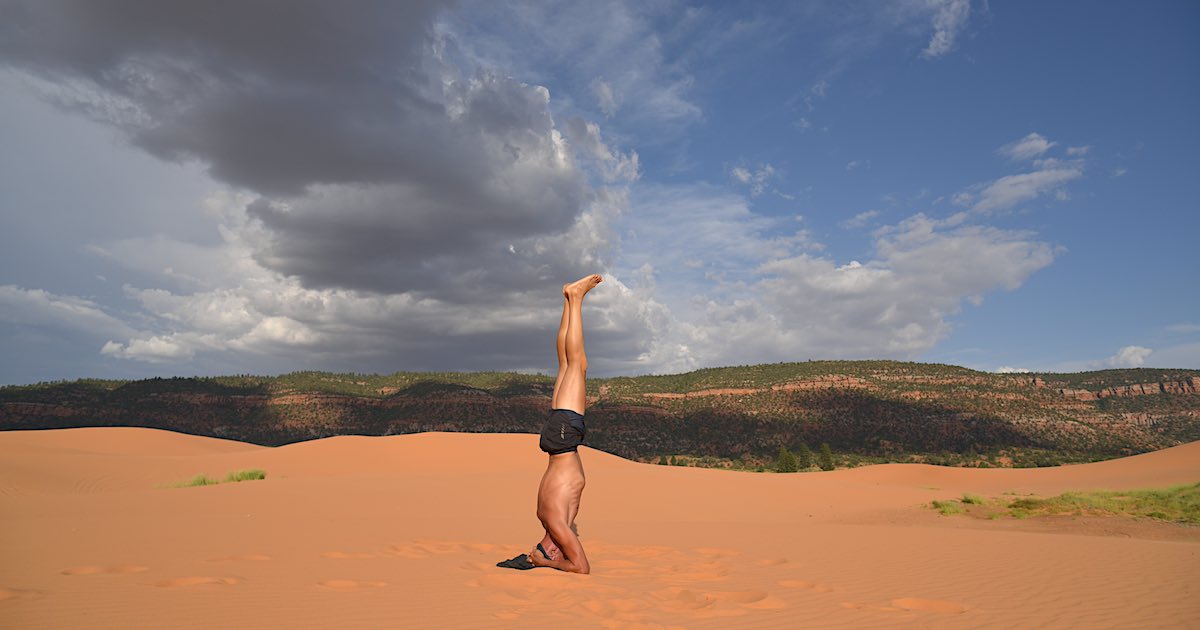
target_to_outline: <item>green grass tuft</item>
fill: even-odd
[[[930,505],[935,509],[938,510],[941,515],[946,516],[962,513],[964,511],[961,503],[955,500],[933,500]]]
[[[247,469],[228,473],[223,480],[209,477],[205,474],[198,474],[187,480],[173,483],[166,486],[176,488],[215,485],[222,483],[232,483],[251,480],[258,480],[265,479],[266,475],[265,471],[258,469]]]
[[[265,471],[258,469],[247,469],[228,473],[223,482],[239,482],[253,480],[260,480],[265,479],[266,475]]]
[[[190,479],[172,484],[172,487],[188,487],[214,485],[220,483],[218,480],[211,478],[204,474],[198,474]]]
[[[1012,500],[1009,505],[1010,513],[1017,518],[1046,514],[1108,515],[1149,518],[1182,523],[1200,524],[1200,483],[1186,485],[1180,485],[1167,488],[1124,491],[1109,491],[1067,492],[1051,498],[1026,497]]]
[[[963,504],[968,504],[981,505],[985,504],[985,500],[978,495],[969,493],[964,493],[961,500]]]

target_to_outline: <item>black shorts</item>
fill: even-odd
[[[552,409],[546,422],[541,432],[539,446],[545,452],[552,455],[576,451],[578,446],[584,443],[586,431],[583,415],[569,409]]]

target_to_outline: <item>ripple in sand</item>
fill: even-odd
[[[111,574],[130,574],[148,571],[149,567],[138,565],[109,565],[105,566],[93,565],[87,565],[62,569],[61,575],[88,575]]]
[[[31,589],[18,589],[14,588],[0,587],[0,602],[27,600],[36,599],[42,597],[43,593],[42,591]]]
[[[209,559],[208,562],[231,562],[254,561],[267,561],[272,559],[271,556],[260,554],[244,554],[219,558]]]
[[[167,588],[171,588],[188,587],[206,585],[235,585],[241,582],[240,578],[228,577],[196,576],[188,576],[160,581],[155,583],[155,586]]]
[[[716,592],[711,594],[718,598],[738,603],[747,604],[760,601],[768,597],[768,593],[761,591],[756,591],[752,590],[750,591]]]
[[[328,551],[321,554],[322,557],[334,559],[362,559],[375,558],[375,554],[352,552]]]
[[[757,564],[764,566],[776,566],[788,563],[790,561],[785,558],[776,558],[774,559],[765,559],[757,561]]]
[[[823,593],[829,592],[833,591],[832,587],[809,580],[790,579],[788,580],[782,580],[777,583],[780,585],[788,588],[809,589]]]
[[[739,550],[719,548],[695,548],[694,551],[702,555],[712,558],[724,558],[736,556],[740,553]]]
[[[891,600],[891,604],[898,608],[906,610],[914,610],[936,612],[946,614],[958,614],[966,611],[967,607],[961,604],[949,601],[914,598],[900,598]]]
[[[387,582],[379,581],[334,580],[325,580],[317,583],[321,587],[341,592],[345,592],[365,590],[387,586]]]

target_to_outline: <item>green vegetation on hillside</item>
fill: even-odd
[[[813,361],[704,369],[675,375],[588,379],[588,445],[639,461],[748,470],[780,470],[781,448],[794,456],[797,470],[895,462],[978,467],[1049,466],[1126,456],[1200,439],[1200,371],[1148,369],[1108,370],[1075,374],[991,374],[948,365],[881,361]],[[271,377],[248,375],[127,381],[90,379],[0,387],[0,430],[88,426],[146,426],[272,445],[343,434],[385,435],[432,431],[538,433],[553,389],[553,376],[496,372],[454,373],[336,374],[306,371]],[[814,453],[807,445],[824,445],[829,453]]]
[[[1151,519],[1188,524],[1200,524],[1200,482],[1163,488],[1120,491],[1099,490],[1066,492],[1053,497],[1028,496],[1012,498],[987,499],[966,492],[961,499],[933,500],[929,506],[943,515],[966,514],[991,519],[1006,516],[1021,519],[1045,515],[1114,516]]]

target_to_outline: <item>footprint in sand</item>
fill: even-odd
[[[207,560],[207,562],[217,563],[224,562],[262,561],[267,561],[272,559],[271,556],[260,554],[245,554],[241,555],[237,555],[211,559]]]
[[[322,557],[334,559],[365,559],[378,557],[373,554],[369,553],[331,551],[321,553]]]
[[[949,601],[914,598],[901,598],[891,600],[891,605],[899,609],[908,610],[926,611],[947,614],[958,614],[966,611],[967,607],[961,604]]]
[[[416,540],[410,546],[417,550],[432,554],[436,554],[440,555],[444,554],[459,553],[463,551],[466,547],[464,543],[447,541]]]
[[[463,551],[463,544],[450,542],[418,541],[407,544],[395,544],[387,546],[385,554],[417,559],[426,558],[432,555],[440,555]]]
[[[43,596],[43,592],[38,590],[30,589],[18,589],[14,588],[0,587],[0,602],[5,602],[37,599]]]
[[[817,592],[825,593],[833,591],[832,587],[809,580],[790,579],[778,581],[778,585],[790,588],[813,590]]]
[[[88,575],[111,574],[131,574],[144,572],[149,570],[149,567],[138,565],[86,565],[63,569],[60,573],[63,575]]]
[[[843,602],[839,604],[842,608],[860,610],[866,610],[884,612],[895,612],[916,611],[933,612],[945,614],[958,614],[966,611],[967,607],[958,603],[941,600],[934,600],[918,598],[899,598],[891,600],[890,606],[881,606],[850,602]]]
[[[718,548],[695,548],[693,551],[710,558],[721,559],[735,556],[741,553],[737,550]]]
[[[328,580],[317,582],[319,586],[328,589],[341,592],[346,592],[368,590],[387,586],[387,582],[379,581],[336,580]]]
[[[387,554],[406,558],[419,559],[428,558],[429,554],[409,546],[403,545],[390,545],[387,549]]]
[[[749,608],[767,610],[776,610],[790,607],[785,601],[764,591],[748,590],[749,591],[714,592],[709,594],[720,600],[735,603]]]
[[[188,587],[206,585],[235,585],[243,581],[239,578],[231,577],[189,576],[165,580],[154,583],[155,586],[166,588],[171,588]]]
[[[677,587],[672,587],[651,592],[651,595],[661,601],[663,608],[684,611],[691,611],[703,609],[715,606],[717,599],[711,595]]]
[[[521,552],[514,547],[497,545],[488,543],[470,543],[451,541],[416,540],[409,543],[388,545],[383,552],[384,555],[397,556],[416,559],[428,558],[433,555],[442,555],[471,552],[482,553],[493,553],[497,552],[513,554]],[[376,557],[374,556],[338,556],[342,557]]]

